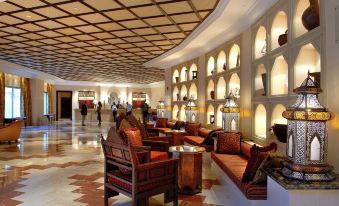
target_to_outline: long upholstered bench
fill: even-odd
[[[251,155],[251,147],[254,145],[249,142],[242,141],[240,145],[240,150],[241,150],[240,154],[221,154],[216,151],[211,153],[211,157],[213,161],[233,182],[246,197],[247,199],[252,200],[263,200],[267,199],[267,182],[259,183],[260,184],[250,182],[243,183],[243,177]],[[272,144],[264,148],[265,152],[272,151],[276,151],[276,144],[272,142]]]

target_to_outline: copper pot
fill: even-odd
[[[309,31],[319,26],[320,24],[319,6],[318,0],[309,0],[310,5],[304,12],[302,16],[302,23],[307,30]]]
[[[212,98],[214,101],[215,97],[215,93],[216,92],[212,91],[210,93],[211,100]]]

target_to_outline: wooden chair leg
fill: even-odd
[[[148,197],[144,197],[142,198],[134,198],[133,201],[133,206],[149,206],[149,199]]]

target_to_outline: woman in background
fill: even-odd
[[[99,100],[96,110],[97,116],[98,121],[99,121],[98,125],[101,126],[101,112],[102,104]]]
[[[111,108],[113,115],[114,122],[116,122],[117,110],[117,105],[115,103],[114,101],[111,107]]]
[[[85,120],[87,113],[87,108],[86,104],[83,104],[81,108],[82,122],[82,126],[85,126],[85,122],[84,124]]]

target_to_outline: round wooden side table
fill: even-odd
[[[169,148],[169,152],[172,152],[173,156],[174,157],[179,159],[178,174],[178,179],[179,193],[184,194],[193,194],[200,193],[202,190],[202,155],[206,148],[194,146],[186,146],[182,145],[180,146],[173,146]]]

